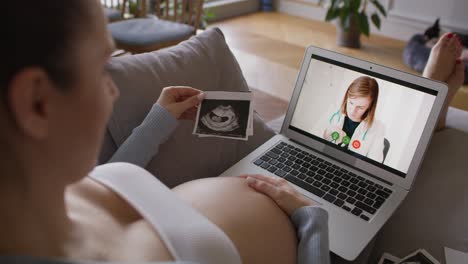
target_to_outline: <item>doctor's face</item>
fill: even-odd
[[[347,115],[351,120],[355,122],[359,122],[362,121],[362,118],[364,114],[368,109],[371,103],[371,98],[369,97],[348,97],[347,102],[346,108],[347,110]]]

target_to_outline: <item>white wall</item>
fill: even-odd
[[[442,29],[446,31],[455,31],[464,33],[468,33],[468,0],[379,0],[385,6],[388,11],[388,17],[383,19],[382,23],[381,32],[374,28],[370,29],[373,34],[379,34],[398,39],[407,41],[414,33],[421,33],[434,22],[436,18],[440,17]],[[323,21],[325,16],[325,10],[312,4],[318,0],[276,0],[276,7],[278,11],[307,18]]]

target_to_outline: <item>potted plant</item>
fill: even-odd
[[[380,30],[381,20],[380,14],[386,17],[386,11],[382,4],[377,0],[320,0],[319,3],[327,8],[327,11],[325,19],[328,22],[337,19],[337,45],[353,48],[360,48],[360,37],[361,33],[369,37],[370,27],[369,18],[376,27]],[[376,9],[369,17],[367,13],[369,4],[372,4]]]

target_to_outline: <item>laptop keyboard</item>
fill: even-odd
[[[281,142],[274,147],[255,161],[254,164],[278,176],[282,177],[290,182],[355,215],[368,222],[369,220],[389,197],[393,191],[372,181],[366,179],[337,165],[324,160],[312,154],[302,150],[284,142]]]

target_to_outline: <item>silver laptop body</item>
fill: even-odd
[[[401,203],[410,190],[435,127],[447,93],[447,88],[445,84],[312,46],[307,48],[280,134],[275,136],[223,173],[222,176],[236,176],[244,174],[261,174],[286,178],[302,193],[326,209],[329,214],[329,238],[331,251],[347,260],[354,260],[361,252]],[[362,76],[377,80],[379,94],[374,113],[374,120],[372,126],[362,120],[356,128],[356,117],[349,110],[343,111],[344,103],[348,109],[366,109],[361,101],[356,101],[357,96],[346,96],[350,83]],[[353,137],[344,138],[336,127],[349,130],[354,125]],[[371,113],[366,110],[366,118]]]

